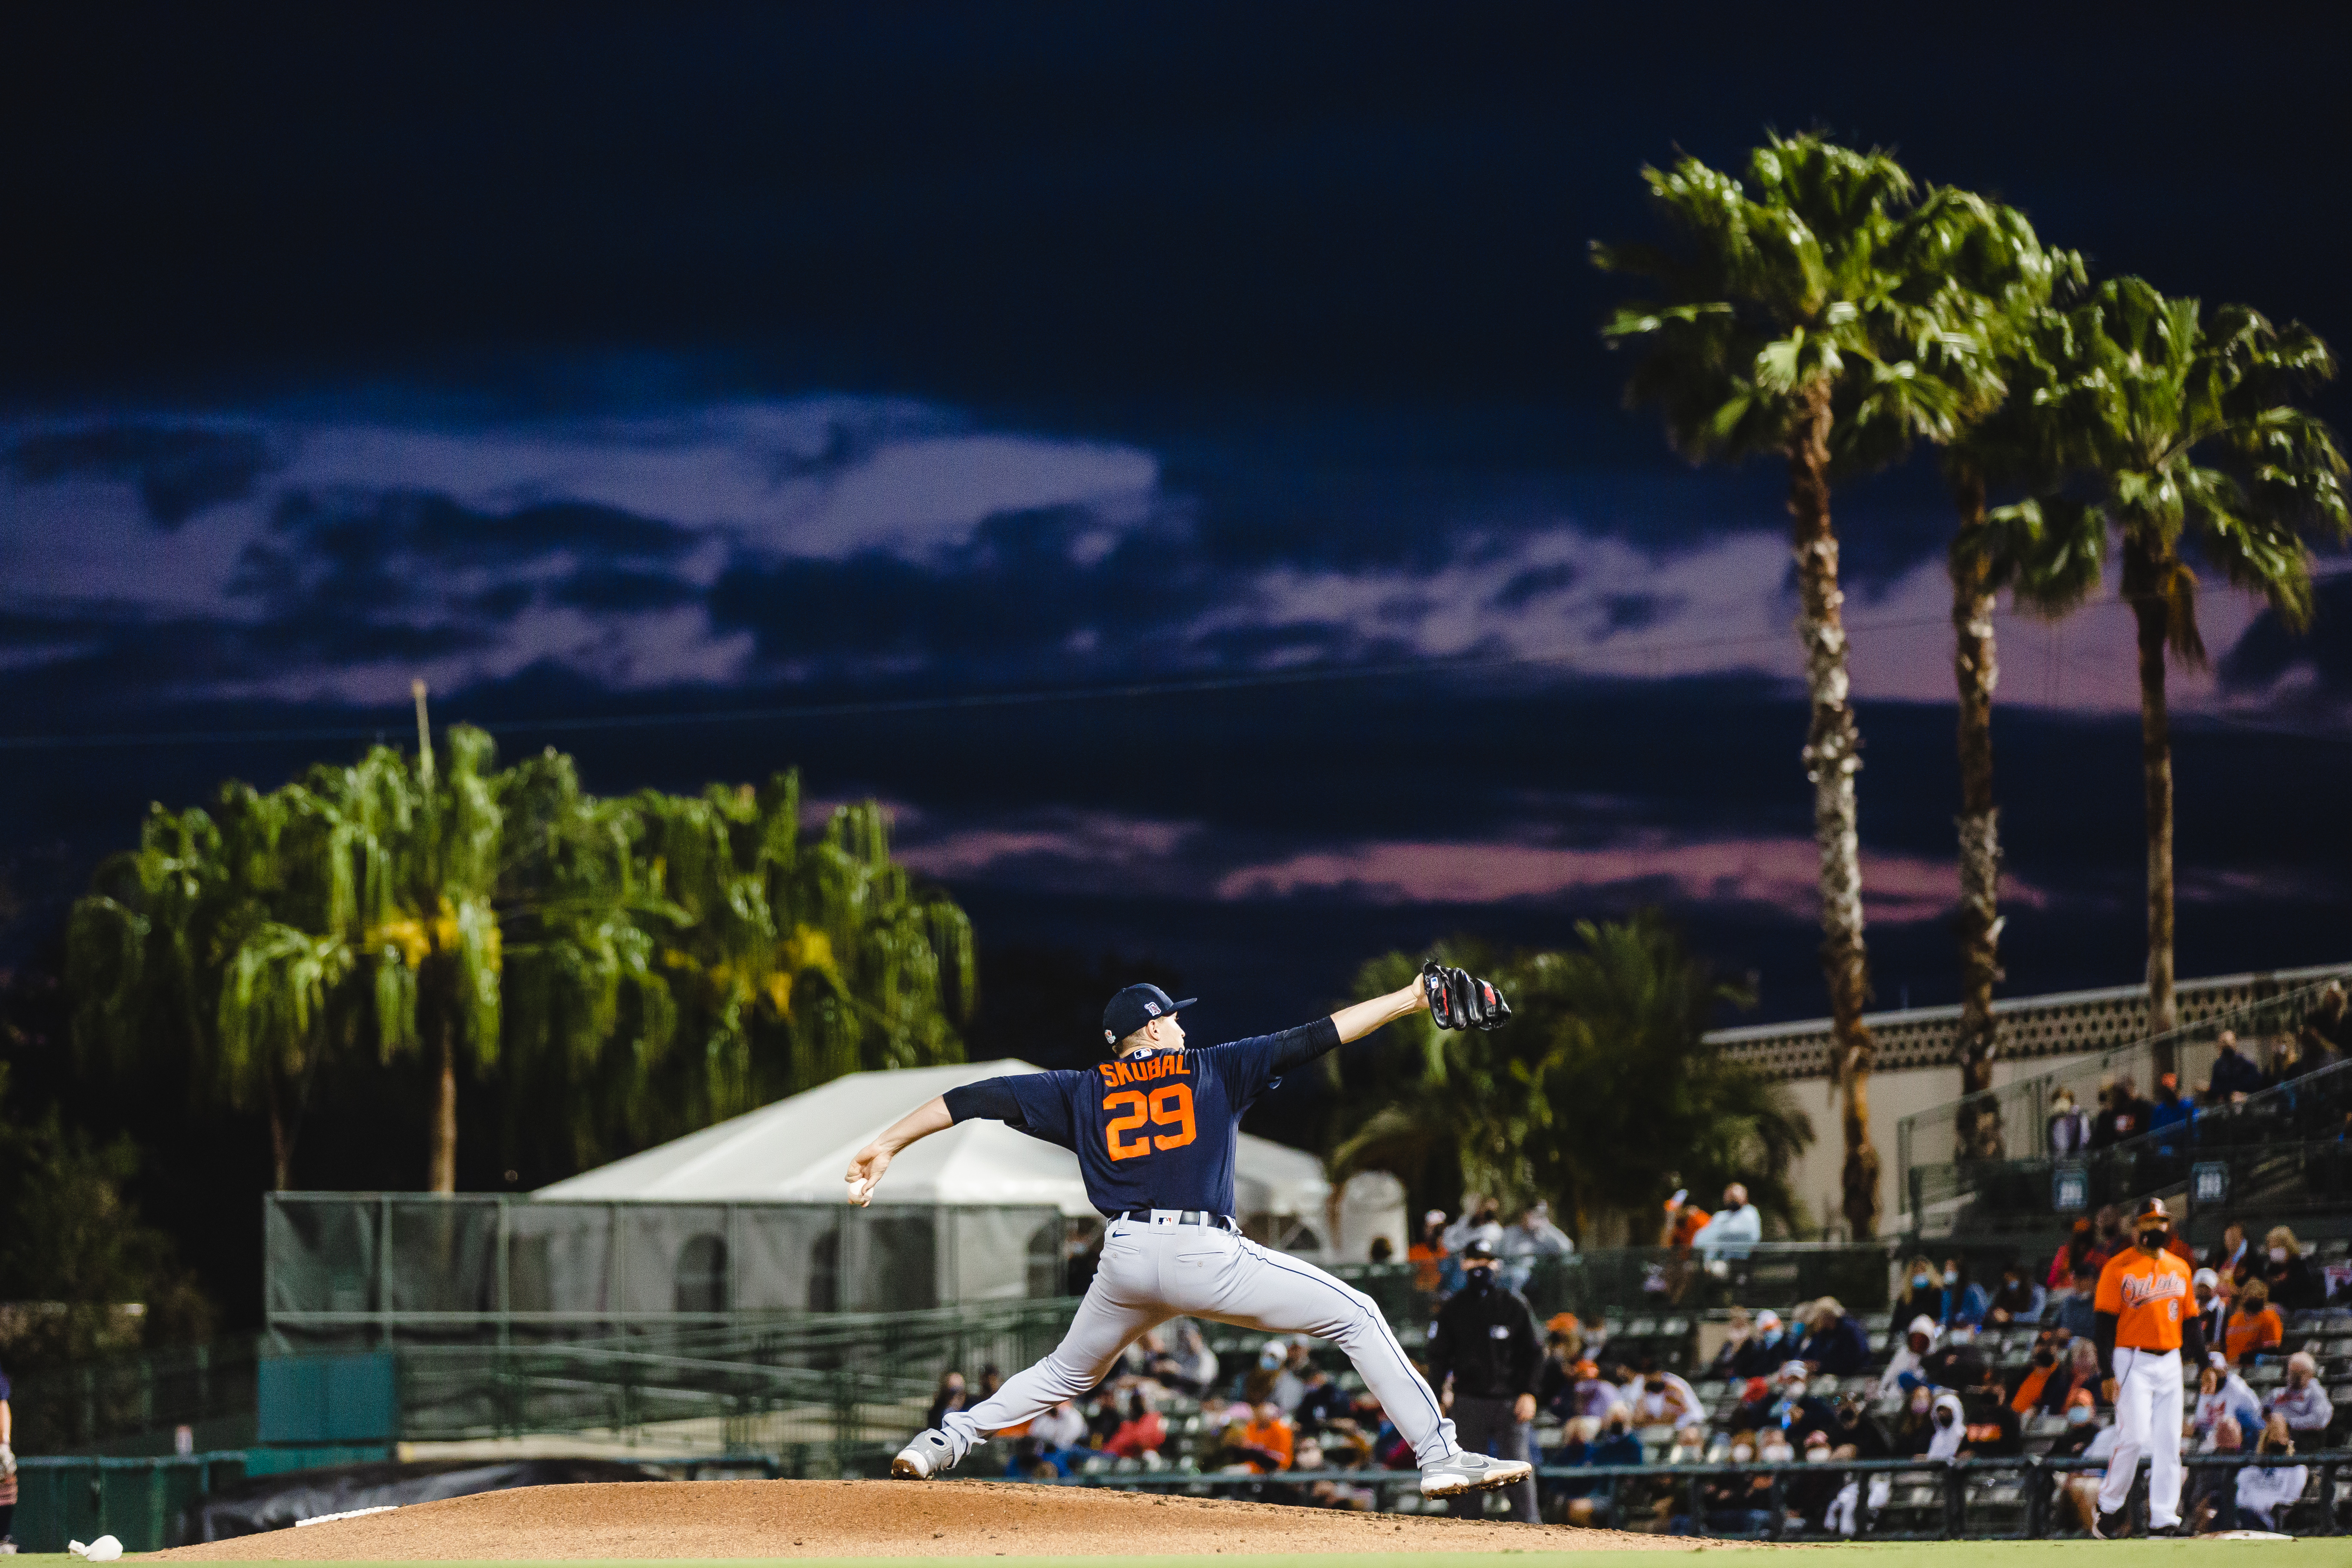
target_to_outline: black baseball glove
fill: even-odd
[[[1442,1029],[1496,1029],[1510,1019],[1511,1011],[1499,991],[1489,983],[1473,976],[1458,967],[1446,967],[1431,959],[1422,969],[1422,982],[1434,1023]]]

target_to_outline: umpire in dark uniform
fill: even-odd
[[[1473,1240],[1460,1257],[1466,1284],[1444,1304],[1429,1328],[1429,1384],[1440,1394],[1456,1426],[1458,1442],[1465,1450],[1532,1462],[1531,1427],[1536,1407],[1535,1387],[1544,1357],[1544,1333],[1526,1299],[1496,1279],[1495,1253],[1485,1240]],[[1515,1521],[1538,1522],[1537,1488],[1531,1476],[1505,1489]],[[1454,1500],[1453,1512],[1468,1518],[1480,1512],[1482,1500],[1467,1496]]]

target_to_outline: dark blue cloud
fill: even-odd
[[[2311,626],[2302,634],[2290,630],[2274,611],[2264,610],[2219,663],[2218,672],[2226,689],[2245,693],[2267,688],[2295,673],[2305,677],[2315,692],[2333,697],[2352,695],[2352,573],[2341,573],[2315,584],[2315,616]]]
[[[174,528],[207,507],[248,497],[258,479],[279,465],[262,433],[129,422],[66,432],[47,432],[23,437],[9,451],[10,465],[27,482],[47,482],[69,477],[92,476],[134,483],[149,519],[162,528]]]

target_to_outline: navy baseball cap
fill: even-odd
[[[1107,1043],[1114,1044],[1148,1026],[1155,1018],[1169,1016],[1181,1009],[1196,1005],[1197,998],[1172,1001],[1165,991],[1150,984],[1139,984],[1124,988],[1110,999],[1102,1016]]]

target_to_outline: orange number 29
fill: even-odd
[[[1157,1089],[1147,1097],[1143,1091],[1131,1089],[1107,1096],[1101,1105],[1106,1113],[1118,1108],[1126,1112],[1107,1122],[1105,1131],[1108,1152],[1115,1162],[1148,1154],[1155,1148],[1163,1151],[1182,1147],[1195,1142],[1196,1129],[1192,1092],[1188,1084],[1178,1082]],[[1147,1121],[1155,1126],[1177,1129],[1173,1133],[1152,1136],[1122,1137],[1142,1127]]]

